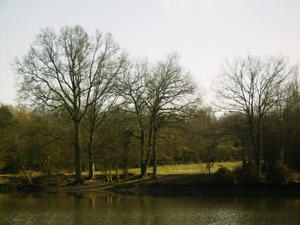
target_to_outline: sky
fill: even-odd
[[[122,48],[127,50],[132,57],[147,59],[154,62],[175,51],[179,54],[181,64],[190,72],[197,83],[205,99],[209,99],[212,94],[211,88],[216,83],[216,77],[220,74],[225,60],[231,60],[237,57],[243,57],[249,54],[261,56],[275,55],[288,57],[291,63],[300,63],[300,0],[42,0],[0,0],[0,103],[15,104],[17,95],[16,75],[11,64],[15,58],[24,55],[40,30],[46,27],[52,27],[58,31],[63,25],[81,25],[88,33],[92,34],[98,29],[104,32],[110,32]]]

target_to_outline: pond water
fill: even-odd
[[[145,197],[129,196],[109,194],[87,194],[83,195],[55,194],[32,195],[0,194],[0,224],[29,225],[109,225],[222,225],[300,225],[300,198],[262,197],[151,197]]]

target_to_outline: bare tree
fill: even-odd
[[[140,141],[140,155],[141,177],[147,177],[147,169],[152,157],[154,169],[153,173],[155,177],[157,173],[157,148],[156,143],[159,129],[163,127],[167,120],[183,114],[183,113],[187,107],[195,102],[194,94],[195,86],[188,73],[185,72],[178,62],[178,57],[174,54],[167,57],[166,60],[159,62],[154,66],[150,66],[146,63],[137,63],[134,65],[129,66],[120,83],[120,92],[124,99],[124,103],[127,107],[126,109],[134,113],[139,125],[139,135],[137,135]]]
[[[288,65],[288,61],[283,58],[276,58],[272,57],[265,59],[249,56],[247,58],[238,60],[232,63],[227,63],[220,80],[220,87],[217,88],[216,92],[221,101],[221,107],[226,110],[240,112],[244,114],[247,120],[249,131],[249,135],[252,146],[254,158],[260,175],[261,172],[261,159],[262,155],[261,142],[261,134],[263,118],[274,106],[280,100],[277,95],[277,91],[283,83],[287,80],[294,70]]]
[[[104,52],[103,58],[106,58],[101,70],[97,78],[97,82],[95,82],[93,93],[91,95],[91,99],[93,103],[89,108],[87,112],[87,121],[88,119],[87,128],[89,135],[87,149],[88,153],[89,169],[89,174],[88,178],[93,180],[95,171],[94,146],[94,137],[95,133],[104,120],[106,115],[111,109],[114,105],[117,99],[116,91],[117,81],[118,77],[123,73],[124,66],[126,61],[126,54],[120,54],[118,49],[113,48],[108,50],[105,54]]]
[[[146,126],[146,120],[145,122],[147,112],[146,103],[147,99],[146,90],[146,79],[149,74],[149,65],[144,62],[142,63],[128,64],[127,69],[123,76],[120,80],[119,87],[119,91],[120,95],[124,98],[124,104],[129,112],[133,112],[138,123],[139,130],[139,134],[134,136],[139,139],[140,143],[140,159],[141,177],[145,177],[145,148]]]
[[[148,165],[152,154],[153,154],[153,175],[157,176],[157,143],[158,131],[169,118],[176,117],[173,115],[182,116],[190,105],[194,105],[198,99],[195,93],[196,87],[188,73],[181,66],[178,61],[178,56],[175,54],[170,54],[164,61],[158,62],[152,71],[151,75],[147,78],[146,85],[147,100],[146,102],[149,114],[148,129],[148,138],[147,153],[145,165],[146,175]]]
[[[281,163],[285,165],[287,164],[288,154],[288,136],[290,136],[294,126],[290,126],[292,122],[293,124],[293,120],[292,116],[295,110],[299,106],[300,102],[299,95],[299,85],[297,80],[298,76],[298,71],[296,68],[293,78],[285,85],[284,85],[279,89],[277,89],[277,93],[278,101],[275,106],[275,112],[279,118],[279,135],[280,149]]]
[[[89,173],[88,177],[89,179],[93,179],[94,178],[95,168],[95,159],[94,154],[95,156],[94,143],[94,137],[97,130],[101,125],[105,119],[107,114],[109,113],[111,109],[115,104],[117,97],[113,96],[112,97],[112,93],[108,94],[108,93],[104,95],[100,99],[93,104],[92,104],[87,113],[87,121],[86,126],[88,133],[88,140],[87,149],[88,157],[89,169]]]
[[[38,35],[36,40],[26,55],[16,60],[15,66],[22,79],[19,92],[20,96],[28,101],[35,106],[40,106],[52,110],[57,110],[61,109],[67,111],[73,123],[73,133],[76,182],[81,180],[80,124],[88,109],[92,105],[102,96],[102,92],[97,92],[98,83],[102,81],[104,71],[119,50],[118,46],[113,40],[110,34],[103,34],[97,31],[95,36],[89,36],[81,26],[70,27],[66,26],[58,34],[49,28],[44,30]]]

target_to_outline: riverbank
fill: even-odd
[[[137,183],[119,184],[106,190],[120,193],[140,195],[163,196],[205,196],[209,195],[236,196],[300,196],[300,183],[292,183],[279,185],[262,183],[252,184],[238,184],[234,183],[230,184],[211,182],[209,178],[210,175],[198,175],[167,175],[151,179]]]
[[[120,183],[126,184],[130,181],[135,180],[134,182],[145,182],[138,179],[138,175],[140,174],[140,168],[128,168],[129,177],[123,178],[120,174],[120,181],[117,180],[115,171],[112,171],[112,175],[114,176],[113,182],[107,183],[104,175],[98,170],[95,174],[95,179],[90,181],[91,180],[86,180],[81,184],[74,186],[73,182],[74,180],[74,175],[71,173],[64,171],[65,172],[54,173],[50,175],[43,174],[39,172],[33,171],[27,171],[28,174],[32,181],[33,185],[29,185],[23,174],[0,174],[0,192],[8,192],[17,190],[22,191],[28,192],[37,190],[42,189],[63,188],[68,190],[73,188],[77,190],[81,187],[86,189],[86,186],[91,187],[102,187],[113,186]],[[205,174],[207,173],[207,167],[206,163],[194,163],[190,164],[164,165],[158,166],[158,173],[160,177],[172,174],[175,175],[182,175]],[[241,165],[241,162],[237,161],[231,162],[216,162],[211,164],[211,173],[216,172],[219,168],[224,167],[232,170]],[[83,177],[87,177],[87,173],[83,173]],[[149,171],[153,171],[151,167],[149,167]]]
[[[98,176],[94,181],[84,181],[83,183],[75,185],[72,182],[72,176],[68,176],[61,174],[56,175],[35,177],[33,185],[29,185],[16,177],[5,184],[0,184],[0,192],[11,192],[16,191],[29,193],[36,192],[61,193],[99,193],[108,192],[132,195],[168,196],[205,196],[210,195],[233,196],[300,196],[300,183],[296,182],[280,185],[262,183],[252,184],[239,184],[233,183],[229,184],[212,181],[213,174],[185,174],[161,175],[155,178],[141,179],[137,176],[130,176],[110,183],[104,182],[104,178]]]
[[[48,175],[30,171],[31,183],[29,186],[27,179],[21,174],[17,175],[6,174],[8,175],[0,175],[0,192],[14,192],[14,191],[31,193],[34,192],[52,192],[73,193],[102,192],[120,193],[124,194],[137,195],[170,196],[194,196],[217,195],[257,195],[286,196],[300,196],[300,175],[296,173],[293,174],[294,179],[284,184],[271,184],[262,179],[258,181],[252,182],[244,177],[239,181],[233,171],[240,165],[240,162],[222,162],[212,164],[212,168],[211,173],[207,173],[205,163],[178,165],[167,165],[158,167],[158,176],[154,178],[143,179],[139,178],[139,169],[129,169],[129,174],[125,176],[121,174],[117,176],[118,173],[112,174],[113,178],[112,182],[106,182],[107,177],[99,172],[96,173],[95,179],[91,180],[84,179],[80,184],[74,184],[74,175],[70,173],[59,173]],[[82,176],[87,177],[86,172]]]

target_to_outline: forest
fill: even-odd
[[[206,163],[209,174],[211,165],[217,162],[241,161],[241,167],[236,169],[242,179],[253,180],[265,178],[267,182],[288,182],[292,175],[300,170],[300,106],[299,67],[290,63],[287,58],[280,56],[259,57],[251,55],[230,60],[226,62],[213,88],[215,96],[213,105],[203,104],[205,93],[201,93],[189,71],[181,64],[178,55],[173,53],[156,62],[132,58],[129,53],[121,49],[111,34],[97,31],[91,36],[80,26],[65,26],[58,33],[49,28],[42,30],[25,55],[19,57],[14,61],[13,66],[17,74],[18,92],[18,105],[0,105],[0,174],[23,174],[31,184],[30,171],[37,171],[49,175],[57,173],[75,173],[74,182],[79,183],[86,179],[94,179],[96,173],[101,172],[107,181],[111,181],[114,174],[130,175],[129,169],[138,167],[140,178],[154,177],[158,176],[158,166],[200,163]],[[222,167],[217,173],[223,176],[232,172]]]

